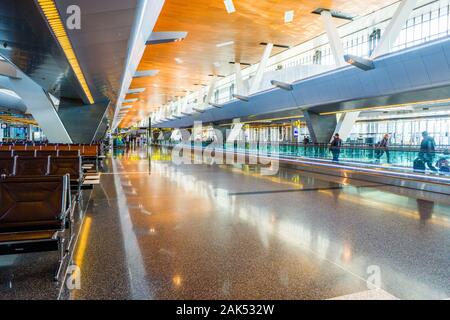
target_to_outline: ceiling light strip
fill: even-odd
[[[66,32],[60,16],[56,6],[54,0],[37,0],[38,3],[44,15],[56,38],[64,52],[68,61],[80,84],[90,104],[94,104],[94,100],[88,86],[85,78]]]

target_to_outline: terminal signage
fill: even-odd
[[[294,127],[293,132],[294,137],[298,137],[299,135],[299,129],[296,127]]]

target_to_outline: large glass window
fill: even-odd
[[[388,133],[391,137],[391,144],[396,145],[419,145],[422,139],[422,132],[427,131],[435,140],[437,145],[444,146],[450,146],[450,116],[443,117],[416,119],[402,119],[382,120],[360,121],[355,124],[350,136],[350,140],[355,142],[360,141],[364,141],[368,138],[372,138],[376,141],[381,140],[384,134]]]

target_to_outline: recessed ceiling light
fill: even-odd
[[[152,86],[156,88],[160,86],[157,84],[153,84],[154,85]]]
[[[222,43],[216,44],[216,48],[217,46],[218,48],[227,46],[235,44],[234,43],[234,41],[226,41],[228,42],[224,42]]]
[[[221,63],[219,62],[215,62],[213,63],[214,67],[219,68],[221,65]]]
[[[173,42],[177,42],[181,41],[185,39],[187,35],[187,32],[176,32],[170,31],[172,32],[152,32],[152,33],[149,38],[146,42],[146,45],[153,45],[157,44]]]
[[[251,64],[250,63],[242,62],[237,62],[241,64],[239,65],[246,66],[251,66]],[[236,64],[236,62],[234,61],[230,61],[229,64]]]
[[[336,10],[332,9],[318,8],[311,13],[316,14],[321,14],[322,11],[329,11],[332,17],[347,20],[353,20],[354,18],[354,16],[350,14]]]
[[[132,103],[138,101],[138,98],[134,98],[132,99],[128,99],[123,101],[123,103]]]
[[[159,70],[145,70],[143,71],[136,71],[135,75],[133,76],[136,78],[149,77],[156,76],[159,72]]]
[[[180,58],[176,58],[173,60],[175,60],[177,64],[182,64],[183,62],[184,61]]]
[[[234,13],[236,10],[234,5],[233,0],[226,0],[224,1],[226,9],[229,14]]]
[[[289,10],[291,11],[286,11],[284,17],[284,21],[285,23],[289,23],[293,22],[294,18],[294,10]]]
[[[127,93],[128,94],[135,94],[144,92],[147,89],[143,88],[138,88],[134,89],[129,89]]]
[[[288,45],[277,44],[273,44],[273,47],[288,49],[291,47]],[[267,42],[261,42],[260,45],[265,46],[269,45],[268,44]]]

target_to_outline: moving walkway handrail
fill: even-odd
[[[247,150],[247,146],[250,146],[258,148],[261,146],[266,147],[298,147],[308,149],[317,148],[321,148],[328,149],[330,146],[330,144],[320,143],[313,144],[313,143],[306,144],[302,143],[288,143],[260,142],[250,142],[236,141],[234,144],[238,146],[244,146]],[[376,144],[351,144],[345,143],[338,149],[345,150],[362,150],[374,151],[380,149]],[[384,149],[391,151],[396,151],[416,153],[420,152],[420,146],[400,145],[390,145]],[[450,150],[450,145],[437,145],[435,151],[430,153],[440,154],[447,150]],[[170,142],[166,141],[161,144],[175,145],[181,142]],[[205,142],[201,142],[203,146],[208,146],[211,142]],[[198,142],[191,141],[191,145],[194,146]],[[224,143],[224,145],[232,145],[233,143]]]

